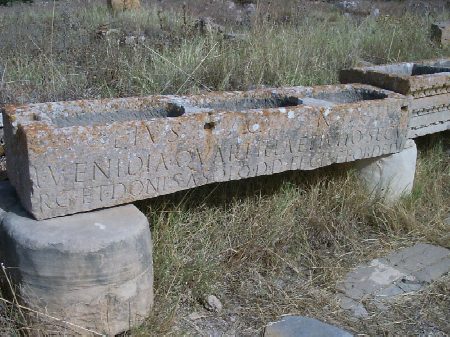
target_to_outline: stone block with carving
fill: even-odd
[[[294,170],[309,170],[328,165],[400,152],[406,140],[408,118],[407,99],[402,95],[364,85],[341,85],[316,87],[296,87],[280,89],[260,89],[255,91],[214,93],[192,96],[158,96],[34,104],[23,106],[7,106],[4,110],[8,175],[26,209],[38,219],[42,219],[132,202],[212,183],[236,180]]]
[[[410,100],[410,110],[411,114],[410,125],[409,138],[413,138],[450,129],[450,59],[442,59],[438,60],[434,60],[374,66],[347,69],[340,71],[340,79],[341,83],[364,83],[374,85],[385,89],[394,91],[408,96]]]

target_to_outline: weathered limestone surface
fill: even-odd
[[[412,190],[415,176],[417,156],[417,148],[413,140],[408,140],[404,148],[401,152],[389,155],[386,155],[375,158],[366,159],[356,162],[356,166],[359,176],[363,179],[371,193],[385,197],[388,201],[396,201],[403,195],[410,194]]]
[[[394,91],[408,96],[410,100],[410,110],[411,114],[410,125],[409,138],[413,138],[450,129],[450,59],[422,61],[414,63],[403,63],[347,69],[340,71],[340,79],[341,83],[364,83],[374,85],[385,89]]]
[[[247,178],[292,170],[309,170],[335,163],[346,162],[398,152],[403,148],[406,138],[408,120],[407,101],[402,95],[364,85],[343,85],[310,88],[304,87],[210,94],[185,97],[173,96],[51,103],[6,107],[4,115],[8,174],[19,195],[24,207],[38,219],[42,219],[121,204],[187,189],[206,184]]]
[[[11,199],[15,199],[13,190],[3,183],[0,186],[0,208],[11,210],[5,214],[3,210],[3,219],[0,229],[0,248],[2,260],[11,274],[12,279],[19,290],[21,301],[25,306],[88,329],[112,335],[122,332],[139,323],[148,316],[153,303],[152,245],[148,222],[145,216],[133,206],[121,206],[104,210],[41,221],[34,220],[18,205],[11,208]]]
[[[432,24],[431,29],[431,37],[434,41],[443,46],[446,46],[450,44],[450,21],[442,21],[444,22],[439,22]]]

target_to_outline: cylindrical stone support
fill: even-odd
[[[356,168],[359,175],[366,184],[371,193],[385,197],[387,200],[392,202],[398,200],[401,196],[411,193],[414,181],[416,167],[417,153],[417,149],[413,140],[408,140],[404,148],[401,152],[389,155],[363,160],[356,162]]]
[[[84,213],[37,222],[19,207],[7,213],[0,228],[0,246],[4,253],[4,264],[10,268],[12,278],[18,286],[21,299],[25,305],[33,309],[95,331],[112,335],[122,332],[139,323],[148,315],[153,304],[152,246],[148,220],[135,206],[128,205],[88,213]]]

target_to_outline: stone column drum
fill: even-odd
[[[129,205],[42,221],[33,220],[17,203],[9,212],[3,213],[3,221],[0,227],[0,246],[2,262],[7,268],[22,302],[26,307],[100,333],[113,335],[127,330],[143,321],[149,314],[153,304],[152,243],[147,219],[135,206]],[[5,203],[9,203],[8,195],[1,195],[0,199],[7,199]]]
[[[389,201],[394,202],[404,195],[410,194],[412,190],[415,176],[417,154],[417,150],[414,140],[409,140],[406,144],[404,150],[398,153],[375,158],[367,159],[356,162],[356,167],[360,176],[367,185],[370,192],[375,195],[380,195],[384,197]]]

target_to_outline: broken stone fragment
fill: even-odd
[[[337,289],[341,291],[343,295],[339,296],[341,308],[352,311],[355,316],[365,315],[365,308],[361,305],[361,300],[370,301],[378,307],[383,308],[389,300],[394,298],[399,295],[418,291],[431,282],[438,279],[443,275],[450,271],[450,250],[445,248],[422,243],[419,243],[411,247],[394,252],[383,258],[375,259],[369,263],[358,267],[347,274],[343,281],[338,283]]]
[[[354,317],[359,318],[367,318],[369,315],[363,304],[358,301],[355,300],[342,294],[338,294],[337,297],[339,304],[342,309],[350,311]]]
[[[207,310],[216,312],[220,312],[222,309],[222,304],[220,300],[214,295],[210,295],[206,298],[204,306]]]

